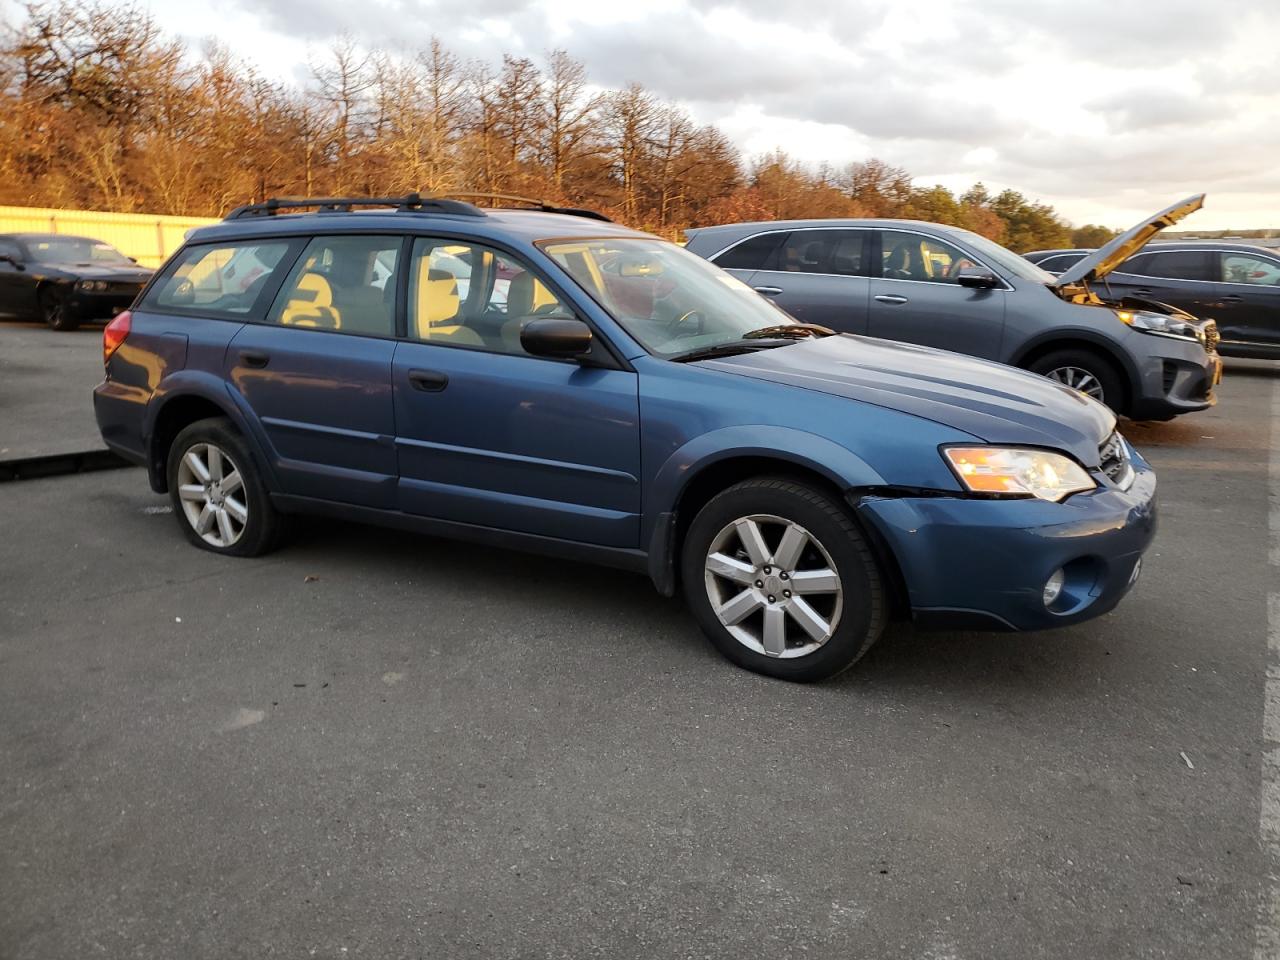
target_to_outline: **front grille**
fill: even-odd
[[[1206,350],[1211,351],[1216,350],[1222,338],[1215,320],[1207,320],[1204,325],[1203,330],[1205,337],[1205,344]]]
[[[1131,463],[1128,445],[1118,431],[1114,431],[1099,447],[1100,465],[1102,472],[1115,484],[1122,489],[1126,489],[1132,484],[1134,473]]]

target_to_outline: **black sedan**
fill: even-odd
[[[109,319],[128,307],[148,280],[152,273],[104,242],[88,238],[55,234],[0,234],[0,317],[42,320],[55,330],[73,330],[83,322]]]

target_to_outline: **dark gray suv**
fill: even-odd
[[[1160,231],[1202,206],[1203,196],[1195,196],[1168,208],[1078,261],[1056,277],[988,239],[957,227],[914,221],[871,219],[814,220],[746,223],[688,230],[688,249],[718,264],[800,320],[852,333],[948,349],[1028,369],[1067,384],[1136,419],[1164,419],[1212,406],[1221,369],[1215,325],[1153,300],[1108,295],[1104,278]]]

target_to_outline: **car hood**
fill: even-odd
[[[727,372],[790,385],[886,407],[950,426],[988,443],[1026,445],[1067,450],[1088,467],[1099,463],[1099,446],[1115,428],[1115,417],[1105,406],[1054,381],[1007,366],[930,348],[846,334],[821,338],[731,357],[702,361],[698,364]]]
[[[1199,194],[1187,198],[1144,220],[1100,248],[1063,271],[1050,286],[1056,290],[1101,279],[1138,251],[1160,231],[1180,221],[1203,206],[1205,195]]]

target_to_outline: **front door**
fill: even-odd
[[[918,233],[886,230],[880,232],[880,256],[876,278],[871,280],[868,332],[870,336],[945,349],[993,360],[1000,360],[1004,326],[1006,291],[1002,288],[978,289],[961,286],[957,277],[966,266],[990,269],[950,243]]]
[[[595,367],[530,356],[519,346],[519,323],[532,316],[572,315],[572,311],[516,257],[476,244],[421,237],[415,241],[408,280],[408,337],[395,351],[393,374],[401,510],[425,516],[607,546],[638,547],[640,510],[638,393],[636,374],[626,370]]]
[[[30,276],[24,262],[24,253],[17,242],[8,238],[0,238],[0,257],[8,259],[0,259],[0,316],[25,318],[37,316],[38,308],[35,293],[35,282]]]
[[[251,409],[265,434],[283,490],[294,495],[388,509],[396,508],[396,468],[391,370],[396,343],[394,318],[395,272],[403,238],[393,236],[333,236],[312,239],[293,266],[263,323],[245,323],[226,349],[226,378]]]
[[[749,279],[750,286],[776,303],[799,321],[827,326],[839,332],[862,334],[867,333],[869,281],[866,275],[871,233],[867,230],[844,228],[840,229],[798,229],[787,234],[778,251],[773,253],[772,269],[759,269]]]

